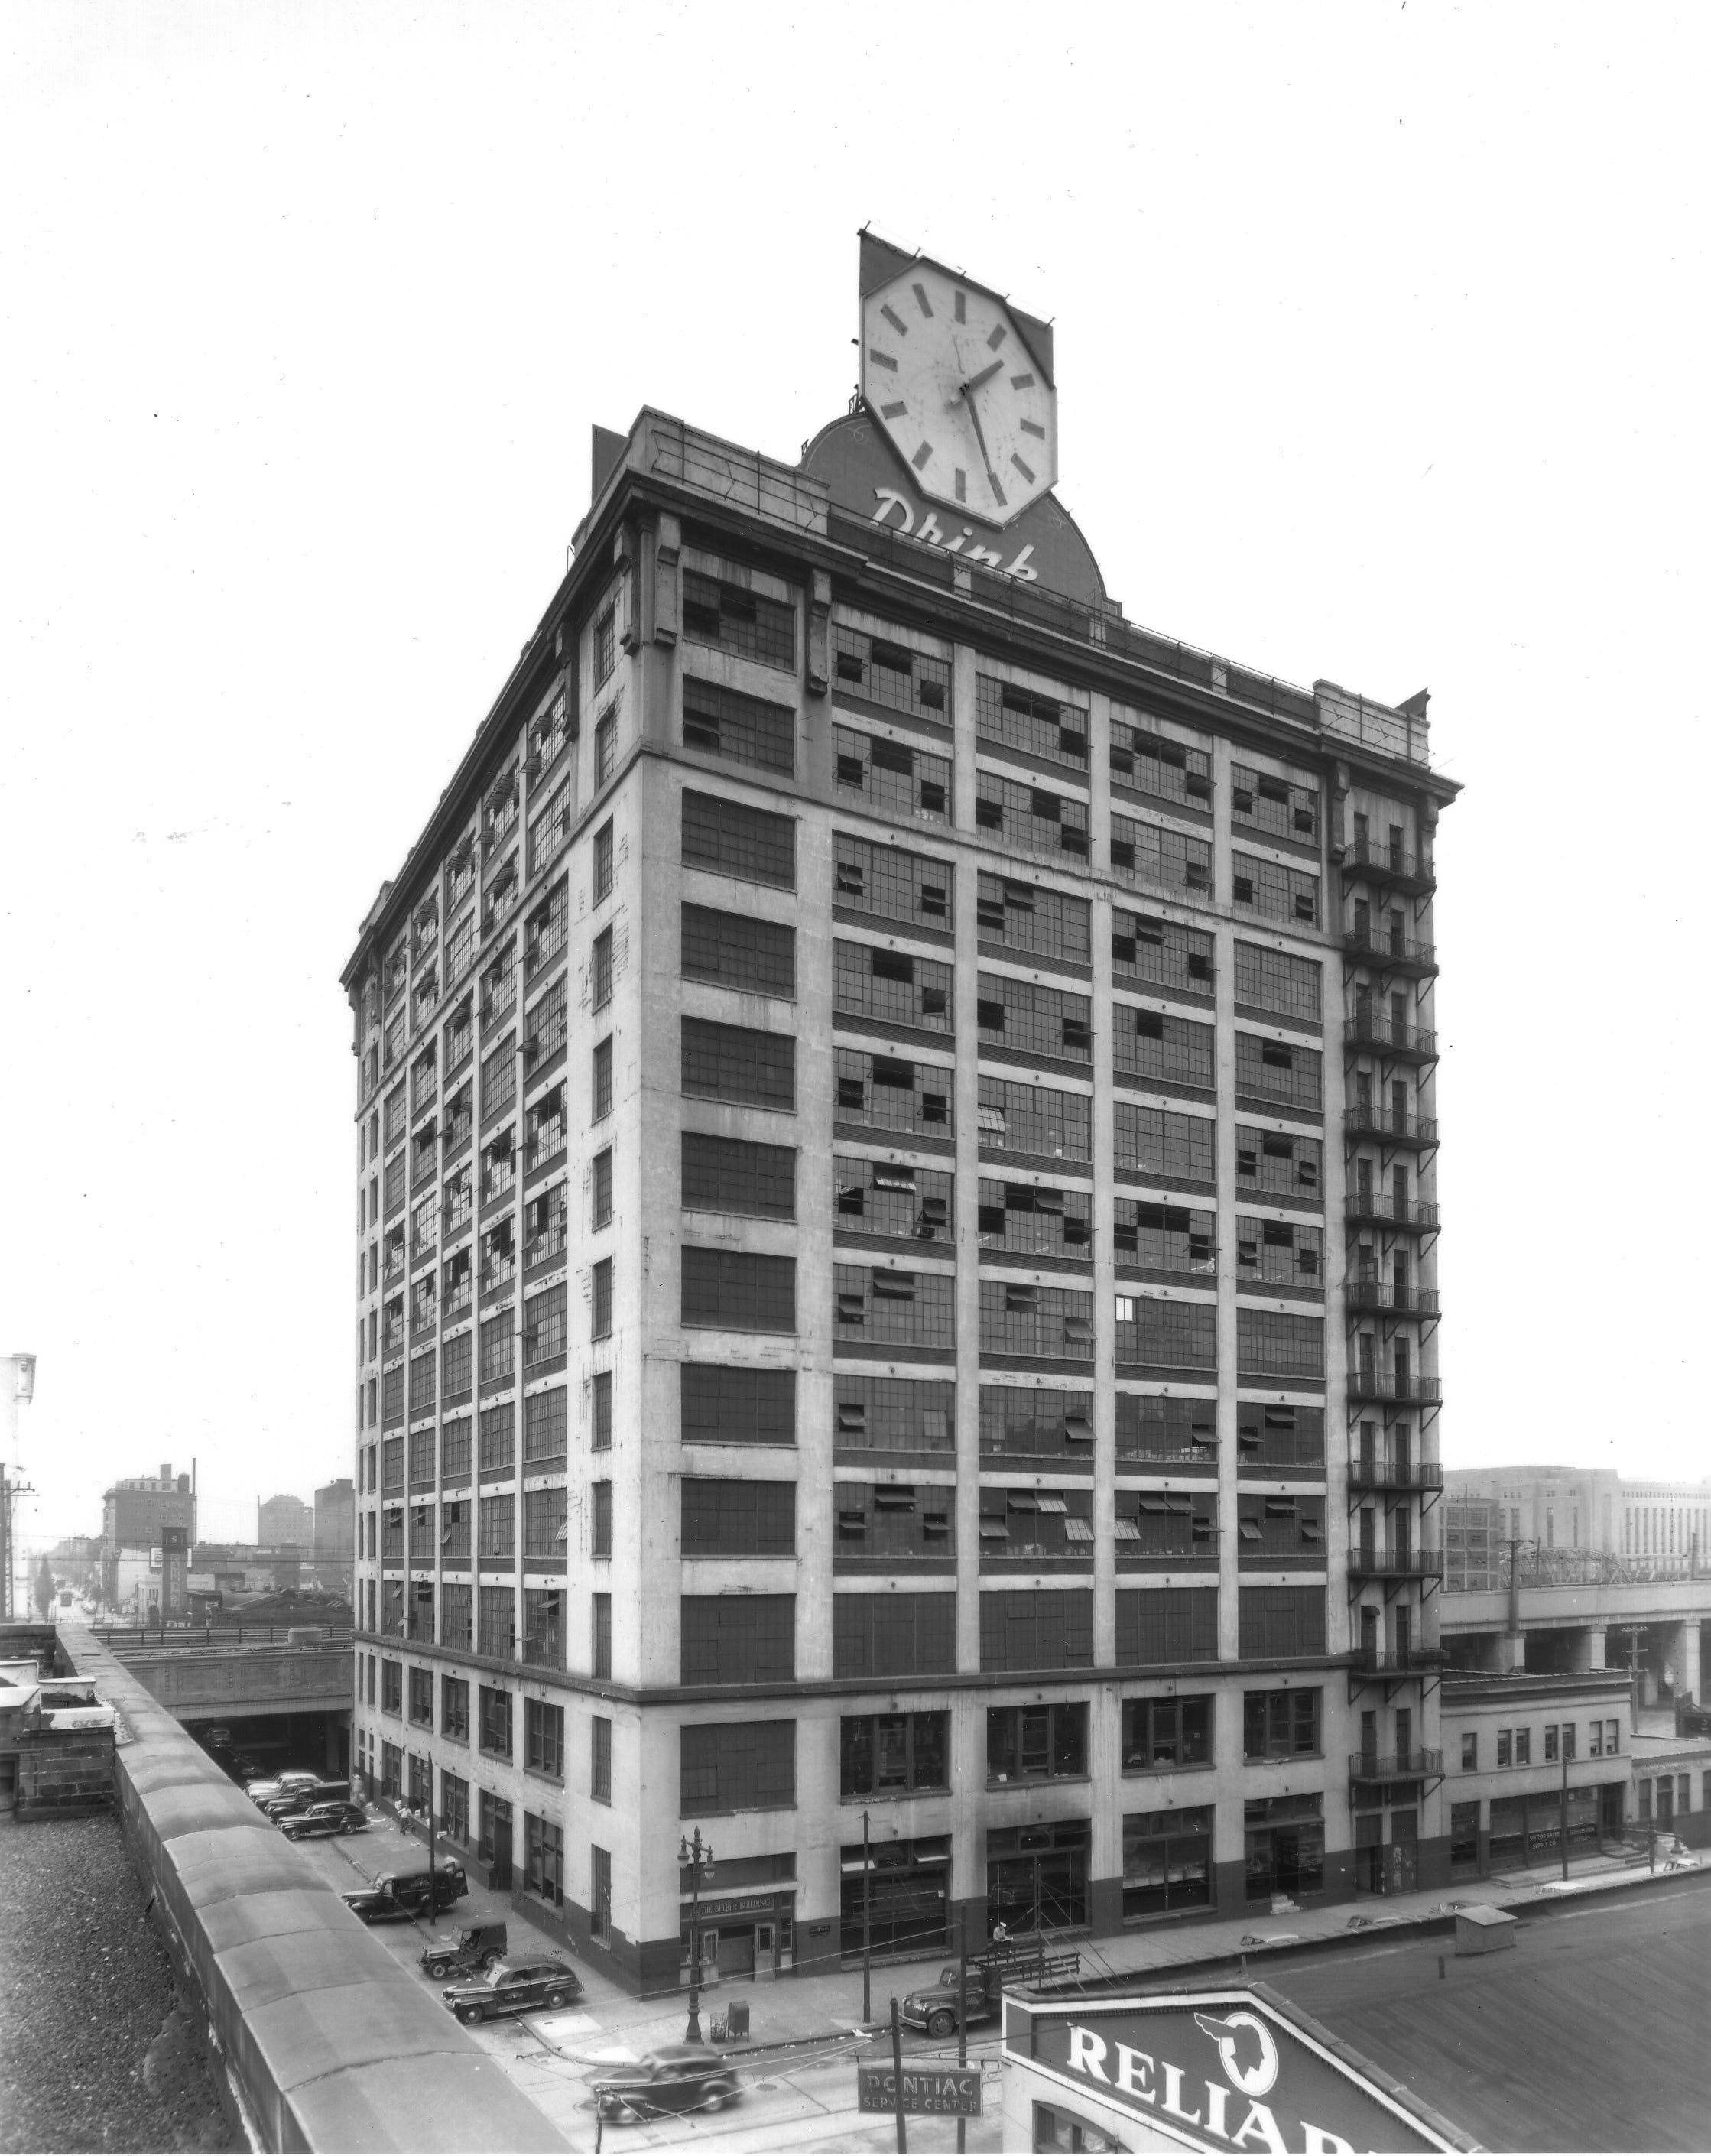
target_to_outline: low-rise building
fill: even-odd
[[[1590,1671],[1564,1675],[1494,1675],[1457,1671],[1443,1680],[1441,1710],[1452,1878],[1483,1877],[1560,1861],[1565,1833],[1570,1857],[1595,1855],[1602,1844],[1621,1842],[1629,1808],[1631,1694],[1628,1678],[1619,1672]]]
[[[1631,1738],[1630,1830],[1645,1836],[1655,1827],[1660,1838],[1672,1835],[1692,1849],[1711,1845],[1711,1738],[1637,1732]]]

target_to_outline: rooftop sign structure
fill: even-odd
[[[1005,1999],[1003,2056],[1006,2069],[1041,2083],[1042,2101],[1074,2099],[1147,2122],[1150,2145],[1170,2144],[1204,2151],[1256,2150],[1277,2156],[1354,2156],[1356,2151],[1451,2150],[1472,2145],[1336,2039],[1260,1989],[1252,1988],[1050,2004]]]

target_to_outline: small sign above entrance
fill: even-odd
[[[982,2069],[978,2067],[905,2067],[902,2076],[902,2111],[907,2114],[923,2114],[980,2116]],[[894,2114],[897,2109],[897,2074],[890,2065],[858,2065],[858,2110]]]

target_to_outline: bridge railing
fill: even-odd
[[[350,1644],[353,1637],[353,1622],[348,1617],[342,1620],[319,1620],[292,1625],[275,1623],[224,1625],[171,1625],[162,1626],[122,1627],[105,1626],[90,1628],[103,1645],[118,1652],[128,1648],[203,1648],[237,1645],[290,1645],[291,1631],[317,1631],[321,1644]]]

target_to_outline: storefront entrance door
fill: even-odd
[[[721,1977],[739,1977],[752,1974],[756,1968],[756,1928],[750,1924],[720,1928],[717,1936],[717,1970]]]

